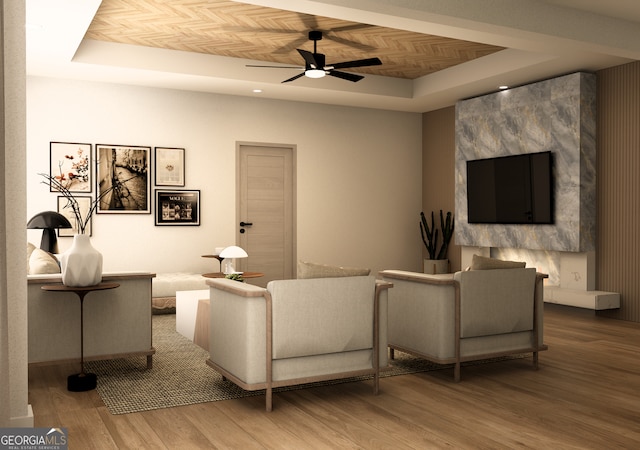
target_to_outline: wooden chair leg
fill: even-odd
[[[266,391],[266,410],[267,412],[271,412],[272,410],[272,388],[270,387],[268,387]]]
[[[533,352],[533,364],[534,370],[538,370],[539,366],[538,356],[538,352]]]
[[[389,348],[389,355],[391,360],[393,360],[395,357],[395,353],[393,348]]]
[[[379,372],[376,372],[374,375],[374,395],[378,395],[379,391]]]
[[[461,365],[460,361],[458,361],[455,363],[454,372],[454,381],[456,382],[460,382],[461,376],[460,372],[461,370]]]

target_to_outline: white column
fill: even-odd
[[[26,86],[25,63],[25,2],[21,0],[1,0],[0,5],[1,10],[0,25],[0,100],[3,108],[0,118],[0,226],[0,380],[0,427],[34,427],[33,415],[28,400],[28,369],[26,255],[26,188],[25,184],[26,166]]]

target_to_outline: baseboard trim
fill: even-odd
[[[34,428],[34,417],[32,408],[31,404],[27,404],[27,416],[15,417],[10,418],[10,427],[27,428]]]

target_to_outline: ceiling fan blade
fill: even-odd
[[[316,61],[314,54],[308,51],[300,49],[297,49],[300,54],[304,59],[307,64],[308,65],[313,67],[314,68],[321,68]]]
[[[221,28],[222,30],[236,33],[245,33],[254,35],[258,32],[270,33],[285,34],[299,34],[301,31],[296,30],[281,28],[266,28],[262,27],[256,28],[248,26],[222,26]]]
[[[337,32],[348,31],[359,30],[365,28],[369,28],[373,26],[374,25],[359,23],[353,23],[353,24],[336,27],[326,30],[329,33],[333,33]]]
[[[302,13],[298,13],[299,17],[302,23],[305,27],[307,29],[314,30],[318,29],[318,23],[316,17],[317,16]]]
[[[280,54],[285,54],[296,49],[303,44],[309,40],[305,37],[302,37],[282,46],[274,51],[273,53]]]
[[[290,69],[295,69],[304,70],[304,67],[300,66],[280,66],[260,65],[255,65],[247,64],[246,67],[268,68]]]
[[[328,72],[328,75],[343,79],[350,81],[355,82],[359,81],[365,77],[360,75],[350,73],[332,70]]]
[[[335,36],[331,35],[327,35],[325,39],[331,40],[337,43],[357,49],[363,51],[367,52],[371,52],[377,50],[376,48],[368,45],[345,39]]]
[[[344,62],[332,64],[329,66],[335,69],[351,68],[356,67],[363,67],[368,66],[381,65],[382,63],[380,59],[376,57],[377,58],[371,58]]]
[[[304,76],[304,72],[303,72],[299,74],[281,82],[281,83],[285,83],[293,81],[303,76]]]

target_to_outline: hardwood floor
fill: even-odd
[[[385,378],[380,381],[380,395],[373,396],[371,382],[350,383],[274,394],[274,412],[266,413],[262,396],[115,416],[108,412],[96,391],[73,393],[66,391],[66,377],[76,367],[67,365],[32,367],[29,373],[29,400],[32,405],[37,427],[68,427],[70,449],[112,449],[116,448],[183,449],[218,448],[245,449],[277,448],[282,449],[323,449],[356,448],[377,449],[454,448],[458,449],[499,448],[571,449],[640,448],[640,324],[598,317],[591,311],[553,305],[545,305],[545,341],[550,349],[540,355],[540,370],[533,371],[530,358],[462,368],[462,382],[454,384],[451,370]]]

